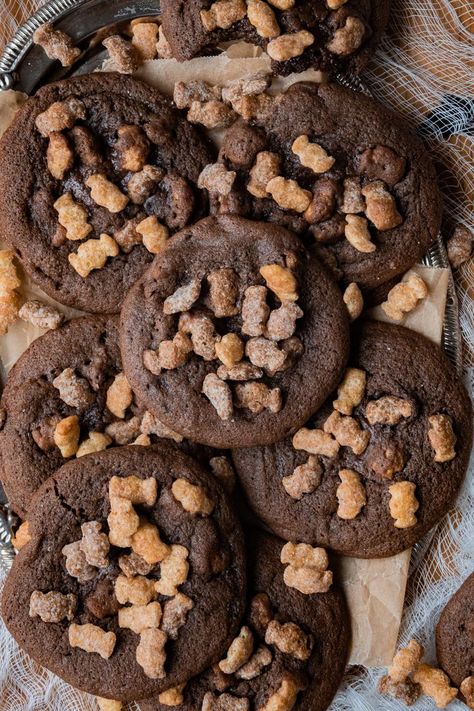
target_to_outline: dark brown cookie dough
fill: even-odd
[[[296,430],[321,403],[337,382],[345,365],[348,349],[347,314],[339,290],[320,263],[303,248],[299,240],[281,227],[248,221],[234,216],[222,216],[203,220],[173,238],[172,246],[156,258],[151,268],[128,294],[121,316],[121,349],[125,372],[140,401],[166,425],[195,441],[217,447],[244,446],[274,442]],[[269,285],[272,279],[278,280],[282,290],[279,300]],[[260,269],[277,272],[265,280]]]
[[[0,143],[0,231],[15,250],[27,272],[42,289],[62,303],[92,312],[105,313],[118,312],[127,289],[142,275],[159,243],[164,241],[167,231],[174,232],[201,216],[206,206],[205,198],[195,185],[200,171],[211,159],[212,152],[206,139],[175,110],[167,99],[154,89],[124,75],[100,73],[61,81],[44,87],[19,110]],[[63,218],[57,212],[62,204]]]
[[[197,463],[168,443],[150,447],[126,447],[88,456],[67,464],[41,487],[33,501],[29,517],[30,542],[19,552],[6,583],[2,600],[2,613],[5,623],[21,647],[37,661],[74,686],[95,695],[124,700],[143,698],[183,682],[219,660],[237,633],[245,604],[245,568],[242,531],[222,489]],[[85,542],[83,524],[97,521],[110,539],[110,550],[102,543]],[[77,596],[59,600],[55,611],[41,596],[34,594],[35,609],[43,608],[42,617],[29,615],[31,596],[35,591]],[[92,647],[101,649],[108,659],[70,644],[70,634],[87,636]],[[140,515],[140,527],[131,539],[135,554],[130,560],[125,535],[134,530],[129,518]],[[137,613],[132,629],[148,628],[142,637],[124,625],[131,621],[117,617],[119,607],[123,616]],[[73,605],[69,620],[43,622],[43,618],[56,619],[68,600]],[[188,498],[174,488],[178,480],[195,486]],[[164,674],[159,669],[164,630],[166,635]],[[82,540],[80,552],[67,549],[68,559],[62,551],[65,546]],[[191,513],[183,507],[200,501],[201,494],[206,499]],[[150,478],[157,481],[157,499],[153,501]],[[162,541],[153,542],[150,530],[157,527]],[[134,475],[135,479],[125,491],[122,479]],[[71,628],[71,625],[91,625],[95,628]],[[143,607],[131,609],[123,600]],[[164,542],[168,550],[157,555]],[[145,546],[147,524],[150,538]],[[133,503],[131,514],[125,504]],[[112,502],[115,519],[110,518]],[[142,531],[141,543],[135,538]]]
[[[334,395],[296,436],[266,448],[239,449],[232,452],[235,468],[250,505],[264,523],[284,539],[326,546],[347,555],[368,558],[393,555],[413,545],[449,510],[463,480],[472,443],[471,405],[463,386],[450,363],[438,347],[414,331],[378,322],[366,322],[354,335],[349,365],[359,377],[347,382],[344,391]]]
[[[472,573],[450,600],[442,612],[436,630],[436,646],[438,663],[457,687],[461,687],[463,681],[469,677],[474,677],[474,573]],[[471,680],[471,695],[474,691]],[[464,689],[464,695],[467,695]]]
[[[270,103],[268,112],[246,123],[239,121],[227,130],[219,159],[236,177],[230,194],[222,197],[211,194],[213,212],[232,212],[254,219],[276,222],[298,233],[345,285],[355,281],[364,290],[374,289],[407,270],[425,253],[438,234],[441,216],[441,203],[434,167],[421,141],[409,132],[401,120],[371,98],[334,84],[322,85],[300,82]],[[295,183],[270,184],[272,195],[266,185],[277,175]]]
[[[254,711],[264,708],[270,697],[280,688],[282,680],[294,681],[300,688],[292,711],[324,711],[329,705],[341,681],[348,655],[350,634],[348,614],[342,592],[334,583],[328,592],[306,595],[286,585],[283,579],[284,567],[279,559],[284,542],[267,534],[250,530],[247,537],[249,562],[248,566],[249,592],[247,610],[243,623],[252,633],[253,641],[247,650],[251,667],[242,665],[235,673],[226,676],[216,664],[212,669],[188,682],[182,691],[183,701],[172,707],[179,711],[199,711],[203,708],[213,709],[212,700],[223,702],[222,694],[226,694],[226,706],[216,706],[231,711]],[[140,711],[168,711],[170,706],[157,697],[140,703]],[[297,655],[306,659],[297,658],[290,648],[290,633],[298,633],[294,625],[304,634],[300,637]],[[206,693],[209,706],[202,706]],[[290,627],[281,627],[290,623]]]
[[[72,417],[78,420],[66,420],[79,436],[67,457],[81,455],[88,444],[97,449],[137,442],[146,445],[164,437],[172,439],[190,454],[207,463],[212,454],[203,448],[184,441],[181,436],[165,427],[136,402],[123,375],[118,340],[118,317],[91,316],[74,319],[58,329],[47,333],[32,343],[10,372],[1,402],[5,419],[0,435],[0,450],[2,454],[2,468],[1,479],[13,510],[22,517],[26,516],[31,498],[40,485],[67,461],[54,439],[55,428],[60,421]]]
[[[389,11],[389,0],[306,0],[270,1],[253,0],[249,4],[242,0],[215,2],[211,0],[161,0],[164,33],[170,44],[174,55],[180,61],[188,60],[197,55],[215,53],[218,45],[228,41],[243,40],[266,49],[272,60],[272,69],[275,74],[286,75],[312,68],[335,74],[339,72],[360,73],[365,66],[379,41],[388,21]]]

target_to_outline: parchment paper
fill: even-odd
[[[350,558],[341,558],[341,575],[351,614],[353,639],[350,663],[368,666],[388,665],[394,654],[402,613],[411,551],[406,551],[389,559],[365,560]],[[233,59],[223,55],[212,60],[205,58],[179,64],[173,60],[159,60],[147,62],[137,75],[165,93],[172,93],[174,81],[201,78],[216,83],[221,83],[266,68],[266,61],[263,57]],[[413,269],[424,278],[431,290],[428,297],[401,323],[420,332],[439,344],[441,338],[449,275],[448,270],[418,266]],[[31,342],[44,332],[19,321],[10,330],[8,334],[0,339],[0,355],[6,372]],[[24,99],[23,95],[12,92],[0,93],[0,133],[7,127],[15,111]],[[56,306],[69,318],[80,313],[58,305],[25,278],[22,290],[25,296],[38,298]],[[286,86],[303,79],[317,81],[323,78],[320,73],[311,71],[300,75],[293,75],[277,83]],[[388,320],[379,307],[370,312],[371,317]]]

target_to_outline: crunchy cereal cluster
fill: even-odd
[[[10,327],[18,318],[20,303],[20,298],[16,290],[21,284],[14,262],[14,252],[11,250],[0,250],[0,335],[5,335]]]
[[[33,35],[33,42],[42,47],[49,58],[59,60],[63,67],[71,66],[81,54],[81,50],[75,46],[72,38],[61,30],[55,30],[51,22],[47,22],[37,28]]]
[[[429,292],[428,288],[424,280],[416,274],[412,274],[405,280],[401,282],[392,288],[389,293],[387,299],[381,306],[386,315],[392,320],[398,322],[402,321],[406,314],[414,310],[420,301],[426,298]]]
[[[322,548],[314,548],[308,544],[297,544],[289,542],[282,548],[281,555],[281,561],[286,567],[284,573],[284,580],[287,586],[294,588],[305,595],[309,594],[327,592],[330,588],[332,584],[333,574],[328,568],[329,561],[326,551]]]

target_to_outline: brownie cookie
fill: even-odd
[[[148,447],[127,447],[94,454],[65,465],[39,489],[30,507],[29,518],[30,541],[18,554],[6,583],[2,600],[2,613],[5,623],[21,647],[35,660],[75,687],[99,696],[125,700],[144,698],[181,683],[220,660],[238,631],[245,604],[245,566],[241,527],[221,487],[199,464],[170,444]]]
[[[364,68],[379,41],[388,21],[390,0],[233,0],[162,0],[161,4],[164,33],[169,42],[174,55],[180,61],[188,60],[197,55],[215,53],[217,46],[223,42],[242,40],[264,48],[272,59],[272,69],[275,74],[286,75],[312,68],[335,74],[339,72],[358,73]]]
[[[248,536],[249,562],[249,601],[239,639],[219,663],[203,674],[190,680],[186,685],[140,703],[140,711],[167,711],[171,706],[178,711],[267,711],[278,708],[296,711],[322,711],[328,707],[341,681],[348,655],[350,634],[348,614],[342,592],[334,585],[326,592],[306,595],[285,583],[283,565],[280,560],[284,542],[270,535],[251,531]]]
[[[436,630],[436,645],[438,662],[441,667],[460,690],[470,708],[474,708],[474,572],[467,579],[450,600],[442,612]]]
[[[233,215],[205,219],[179,233],[127,296],[121,316],[121,349],[125,372],[139,400],[168,427],[195,441],[216,447],[247,446],[274,442],[296,430],[317,409],[337,383],[347,359],[348,349],[347,313],[339,291],[320,263],[305,250],[298,239],[281,227],[248,221]]]
[[[299,234],[308,246],[312,245],[319,256],[345,285],[355,282],[364,290],[373,289],[403,273],[420,259],[434,241],[439,231],[441,215],[441,204],[434,167],[421,141],[409,132],[401,120],[369,97],[334,84],[322,85],[300,82],[275,99],[263,93],[235,106],[250,122],[240,120],[227,130],[218,160],[226,169],[231,187],[224,191],[217,183],[209,188],[213,213],[230,212],[255,219],[278,223]]]
[[[100,73],[61,81],[44,87],[19,110],[0,143],[0,230],[19,257],[28,273],[36,283],[59,302],[91,312],[118,313],[126,290],[141,276],[155,253],[162,249],[170,232],[175,232],[202,215],[207,202],[196,184],[200,171],[211,159],[212,153],[207,140],[174,109],[169,101],[154,89],[124,75]]]
[[[197,446],[183,441],[181,436],[167,428],[142,407],[138,405],[123,373],[118,342],[118,317],[89,316],[72,320],[57,330],[50,331],[32,343],[10,372],[1,402],[4,414],[4,422],[0,435],[0,450],[2,454],[2,468],[1,479],[13,510],[22,517],[26,516],[31,498],[40,485],[71,457],[78,457],[113,446],[133,443],[147,445],[161,438],[171,438],[191,454],[203,461],[209,460],[209,453]]]
[[[367,558],[391,556],[413,545],[449,510],[463,480],[472,443],[471,405],[463,386],[450,363],[438,347],[414,331],[380,322],[365,322],[353,335],[350,365],[337,391],[294,437],[265,448],[237,449],[232,453],[235,468],[250,505],[264,523],[282,538],[326,546],[346,555]]]

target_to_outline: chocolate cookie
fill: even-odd
[[[173,238],[170,248],[158,256],[150,269],[128,294],[121,316],[121,349],[125,372],[140,401],[167,426],[193,440],[216,447],[245,446],[274,442],[295,431],[324,400],[337,383],[346,362],[348,349],[347,313],[336,285],[317,260],[309,255],[295,236],[278,226],[252,222],[233,216],[222,216],[202,220]]]
[[[195,461],[170,444],[148,447],[127,447],[94,454],[65,465],[38,490],[28,515],[31,540],[18,554],[6,583],[2,600],[2,614],[9,631],[32,658],[74,686],[95,695],[124,700],[141,699],[181,683],[220,660],[238,631],[245,604],[245,568],[242,530],[221,487]]]
[[[350,365],[338,390],[294,437],[265,448],[239,449],[232,452],[235,468],[250,505],[264,523],[282,538],[326,546],[346,555],[368,558],[391,556],[413,545],[450,509],[464,476],[472,443],[471,405],[463,386],[450,363],[438,347],[414,331],[378,322],[366,322],[353,336]]]
[[[244,711],[280,708],[274,705],[278,698],[282,704],[281,708],[291,708],[295,711],[322,711],[328,707],[341,681],[347,661],[350,635],[348,614],[342,592],[334,584],[328,592],[308,595],[286,585],[283,577],[284,569],[280,557],[284,543],[270,535],[251,531],[248,536],[249,562],[249,603],[240,636],[243,653],[232,665],[232,653],[225,655],[220,664],[188,682],[184,687],[140,703],[140,711],[169,711],[171,700],[176,711],[193,711],[225,709],[229,711]]]
[[[379,41],[388,21],[389,11],[389,0],[275,0],[249,0],[216,0],[162,0],[161,4],[164,33],[170,44],[174,55],[179,61],[185,61],[197,55],[215,53],[216,47],[224,42],[242,40],[264,48],[272,59],[272,69],[274,73],[284,75],[313,68],[334,74],[339,72],[358,73],[362,71]]]
[[[421,141],[409,132],[401,120],[369,97],[334,84],[323,85],[298,83],[276,98],[267,96],[247,97],[246,112],[239,108],[251,122],[237,121],[226,133],[219,160],[235,177],[231,190],[224,195],[210,189],[213,212],[231,212],[255,219],[276,222],[299,234],[308,246],[313,246],[319,256],[345,285],[356,281],[362,289],[373,289],[406,271],[426,252],[438,234],[441,216],[441,204],[434,167]]]
[[[100,73],[61,81],[44,87],[19,110],[0,143],[0,230],[9,244],[15,249],[27,272],[38,285],[61,303],[98,313],[118,312],[127,289],[141,276],[156,252],[163,248],[169,232],[175,232],[202,215],[207,203],[195,185],[201,169],[211,160],[212,152],[206,139],[175,110],[167,99],[154,89],[124,75]]]
[[[460,688],[461,692],[465,698],[470,700],[471,704],[474,700],[474,572],[467,579],[450,600],[442,612],[436,630],[436,645],[438,662],[456,686]]]
[[[165,427],[143,407],[138,405],[123,373],[118,343],[118,317],[91,316],[72,320],[58,330],[50,331],[32,343],[10,372],[1,402],[5,419],[0,435],[0,450],[2,454],[2,468],[1,479],[13,510],[22,517],[26,516],[31,498],[40,485],[71,457],[77,457],[112,446],[135,443],[147,445],[162,437],[172,438],[191,454],[195,456],[200,448],[185,442],[181,436]],[[199,452],[199,458],[205,460],[207,452]]]

